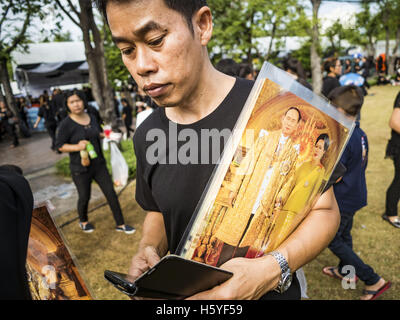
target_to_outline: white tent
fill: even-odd
[[[53,43],[44,43],[30,44],[25,52],[13,52],[12,57],[12,61],[13,71],[19,88],[21,92],[32,95],[34,97],[38,96],[45,90],[49,91],[53,87],[68,85],[88,83],[88,66],[86,60],[84,46],[83,42],[55,42]]]

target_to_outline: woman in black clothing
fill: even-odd
[[[0,101],[0,124],[5,130],[9,135],[9,136],[13,138],[13,143],[11,147],[17,147],[19,144],[19,140],[16,131],[15,125],[16,119],[14,115],[7,107],[4,101]]]
[[[400,219],[398,215],[398,204],[400,197],[400,91],[396,98],[392,115],[389,124],[392,129],[391,138],[387,146],[386,153],[386,158],[390,158],[393,159],[395,171],[394,179],[388,189],[386,195],[386,208],[385,212],[381,217],[388,222],[393,226],[400,229]]]
[[[122,116],[126,129],[127,136],[129,139],[130,135],[130,132],[134,132],[134,129],[131,128],[132,122],[132,108],[127,99],[124,98],[120,100],[123,107],[122,112]]]
[[[136,231],[132,226],[125,225],[117,195],[116,195],[111,178],[107,170],[106,162],[101,149],[100,137],[103,137],[102,129],[92,114],[86,112],[86,103],[83,93],[78,91],[68,92],[65,96],[65,104],[69,114],[60,124],[57,131],[56,146],[59,151],[69,153],[71,174],[78,192],[78,212],[80,221],[79,225],[84,232],[92,232],[94,229],[93,225],[88,222],[88,204],[90,199],[91,189],[91,184],[94,179],[97,182],[105,196],[112,211],[117,226],[116,230],[130,234]]]
[[[339,81],[338,78],[341,74],[342,72],[342,68],[340,60],[335,58],[330,58],[332,59],[327,59],[324,64],[324,69],[327,73],[327,76],[323,78],[323,82],[322,89],[321,93],[326,97],[328,97],[329,93],[334,89],[341,86]]]

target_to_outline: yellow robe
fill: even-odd
[[[287,199],[283,199],[284,206],[277,216],[270,236],[266,242],[266,246],[262,249],[266,252],[269,252],[275,249],[281,244],[294,229],[297,225],[293,224],[294,219],[298,224],[309,211],[314,197],[320,189],[322,184],[325,173],[324,167],[320,166],[316,166],[310,162],[305,162],[296,172],[292,184],[285,186],[292,190],[288,193],[282,190],[282,194],[288,194]]]
[[[294,172],[295,164],[298,154],[293,142],[290,138],[286,141],[277,158],[275,154],[281,135],[281,130],[272,132],[267,136],[262,136],[257,139],[253,146],[247,153],[245,157],[233,175],[232,181],[223,186],[238,194],[237,195],[233,206],[228,208],[220,225],[219,225],[215,235],[218,239],[232,246],[249,246],[259,235],[259,233],[269,216],[275,200],[276,196],[286,181]],[[244,235],[244,233],[252,212],[253,207],[264,178],[267,171],[271,166],[273,171],[269,182],[269,186],[263,196],[261,204],[256,212],[248,229]]]

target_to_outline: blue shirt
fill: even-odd
[[[340,211],[340,212],[353,213],[367,205],[367,191],[365,173],[368,160],[368,142],[367,137],[363,130],[360,127],[359,122],[356,122],[356,126],[342,156],[340,161],[346,166],[347,170],[340,182],[334,185],[334,192]]]

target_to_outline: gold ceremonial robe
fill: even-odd
[[[242,247],[251,245],[260,235],[260,233],[271,215],[277,195],[285,183],[294,173],[295,164],[298,154],[293,141],[289,138],[281,148],[278,155],[276,152],[281,136],[281,130],[278,130],[259,137],[247,153],[240,165],[234,173],[231,182],[224,184],[224,187],[237,194],[235,201],[232,207],[228,207],[223,219],[216,232],[215,236],[220,240],[232,246],[238,246]],[[267,188],[262,197],[261,203],[258,208],[246,232],[245,230],[251,216],[253,207],[266,174],[268,170],[272,170]]]

